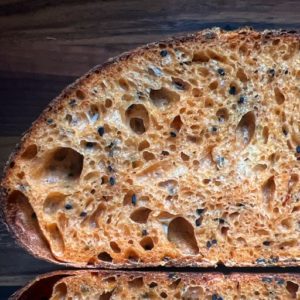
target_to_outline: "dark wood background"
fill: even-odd
[[[237,0],[200,1],[142,0],[131,1],[113,0],[84,0],[80,1],[62,0],[0,0],[0,164],[1,168],[20,136],[29,126],[51,99],[55,96],[68,84],[95,65],[100,64],[110,57],[143,44],[181,33],[194,32],[203,28],[219,26],[229,30],[242,26],[249,25],[257,29],[273,28],[300,29],[299,15],[300,11],[300,1],[255,0],[251,1]],[[56,269],[59,267],[33,258],[15,244],[3,224],[0,224],[0,299],[5,299],[15,290],[37,274]]]

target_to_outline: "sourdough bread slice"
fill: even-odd
[[[161,265],[213,266],[219,263],[232,266],[300,265],[300,200],[299,188],[300,144],[299,91],[300,71],[299,37],[297,33],[281,31],[256,32],[248,29],[230,32],[214,29],[145,46],[116,58],[92,70],[68,88],[50,104],[26,134],[8,163],[2,183],[2,204],[5,219],[19,242],[35,255],[59,263],[83,267],[135,267]]]
[[[39,277],[25,287],[10,298],[12,300],[22,300],[49,299],[54,300],[77,299],[101,300],[134,299],[179,299],[192,300],[201,299],[214,300],[253,299],[257,300],[264,299],[300,299],[300,275],[290,274],[240,274],[224,275],[217,273],[169,273],[147,272],[108,272],[102,271],[98,272],[80,271],[63,271],[47,274]]]

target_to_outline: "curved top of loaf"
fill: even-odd
[[[3,218],[18,242],[31,253],[35,256],[49,261],[72,266],[107,267],[116,268],[121,265],[125,267],[137,267],[163,264],[181,266],[187,265],[192,266],[202,266],[215,265],[218,261],[213,261],[202,259],[201,262],[193,260],[190,255],[199,250],[196,241],[193,246],[188,242],[187,247],[190,252],[188,256],[177,257],[176,259],[166,259],[163,263],[156,260],[136,263],[130,260],[111,263],[110,258],[106,260],[106,251],[101,261],[91,260],[87,262],[86,256],[74,261],[69,259],[65,260],[60,257],[61,245],[60,229],[54,224],[40,226],[40,216],[37,212],[40,203],[36,201],[34,210],[29,200],[31,193],[22,183],[24,175],[18,168],[21,161],[30,160],[36,155],[38,139],[42,137],[42,130],[47,124],[51,126],[54,119],[68,106],[72,106],[74,99],[82,102],[83,107],[86,100],[87,87],[91,88],[96,80],[104,80],[116,77],[125,69],[134,70],[143,59],[157,61],[165,56],[165,51],[182,47],[199,50],[202,46],[221,47],[224,42],[241,46],[241,51],[247,52],[248,42],[252,49],[258,48],[262,45],[275,44],[279,41],[299,43],[299,33],[292,31],[269,31],[257,32],[247,28],[229,32],[216,28],[205,30],[193,34],[147,45],[109,60],[101,66],[97,66],[68,87],[56,98],[46,108],[23,136],[20,143],[10,157],[5,169],[1,185],[1,202]],[[80,176],[83,160],[82,156],[78,151],[68,150],[61,146],[58,150],[53,151],[44,158],[46,168],[50,169],[54,166],[49,162],[53,156],[66,156],[70,159],[63,168],[71,171],[69,176],[76,177]],[[239,124],[242,133],[244,127],[248,125],[248,139],[251,140],[254,128],[251,127],[255,113],[250,112],[242,118]],[[138,134],[143,133],[150,119],[141,125],[135,116],[136,110],[132,114],[129,108],[126,112],[134,122],[129,126]],[[270,264],[287,266],[299,264],[299,256],[281,260],[257,262],[261,265]],[[274,180],[271,176],[265,183],[263,189],[267,194],[267,198],[272,196],[274,185]],[[50,195],[51,207],[46,209],[53,209],[52,204],[66,198],[66,194],[55,191]],[[37,164],[32,170],[32,178],[40,178],[45,170],[40,170]],[[241,259],[238,263],[227,261],[226,265],[252,265],[257,263]],[[194,56],[195,61],[205,62],[206,57],[200,50],[199,57]],[[177,217],[177,223],[173,226],[186,226],[186,221]],[[175,77],[175,83],[181,90],[185,83]],[[159,70],[152,66],[150,72],[160,77]],[[47,180],[55,182],[57,174],[51,173]],[[57,239],[59,243],[50,250],[49,243]],[[278,105],[282,100],[283,94],[278,90]],[[68,221],[62,216],[60,218],[61,226]],[[93,147],[92,142],[86,141],[85,147]],[[102,178],[108,180],[110,184],[115,185],[112,178]],[[126,89],[126,81],[118,83]],[[159,100],[159,96],[153,95],[153,101]],[[49,230],[49,236],[45,237],[45,230]],[[111,106],[110,98],[107,104],[107,108]],[[104,84],[100,89],[109,89]],[[220,118],[224,118],[224,113],[220,112]],[[224,162],[218,161],[218,168]],[[95,213],[101,214],[101,207]],[[215,240],[207,241],[213,245]],[[176,135],[176,123],[174,129],[175,133],[170,133]],[[147,159],[151,160],[151,153],[149,154]],[[157,103],[157,106],[164,105],[163,103]],[[163,168],[169,168],[168,163]],[[71,165],[74,160],[76,166]],[[215,56],[216,61],[221,59]],[[144,109],[140,108],[138,114]],[[135,194],[130,194],[131,199]],[[181,64],[189,64],[188,61]],[[55,143],[55,140],[48,143]]]

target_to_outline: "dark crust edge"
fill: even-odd
[[[227,31],[217,28],[212,28],[203,30],[187,35],[180,35],[156,42],[150,43],[119,55],[106,61],[101,65],[96,66],[79,78],[73,83],[67,86],[57,97],[53,99],[41,113],[38,118],[34,121],[29,129],[22,134],[20,141],[10,155],[2,173],[2,178],[0,178],[0,218],[14,238],[16,242],[28,252],[36,258],[41,259],[64,266],[84,268],[106,268],[110,269],[125,268],[136,268],[162,266],[183,267],[212,267],[217,265],[207,262],[203,262],[191,261],[191,258],[183,258],[170,261],[164,264],[160,262],[154,263],[148,263],[132,262],[123,264],[105,263],[106,262],[90,266],[85,264],[66,262],[60,261],[53,256],[50,248],[48,256],[41,255],[35,247],[25,243],[18,237],[19,233],[16,227],[9,222],[7,208],[8,196],[7,181],[11,171],[10,164],[15,161],[22,152],[26,141],[30,138],[31,134],[50,114],[59,110],[59,105],[75,90],[84,84],[89,77],[95,73],[100,74],[108,70],[113,66],[127,61],[136,56],[141,56],[149,50],[159,49],[160,44],[169,45],[167,44],[178,45],[188,42],[197,41],[209,42],[215,39],[216,35],[215,31],[219,29],[221,34]],[[230,31],[230,33],[241,35],[252,35],[257,33],[261,33],[263,38],[267,40],[274,38],[298,38],[300,41],[300,30],[265,30],[261,32],[255,31],[249,27],[244,27],[236,30]],[[267,267],[276,266],[287,267],[300,265],[300,260],[295,260],[291,259],[278,262],[272,265],[264,264],[258,265],[254,263],[234,264],[233,266],[249,267],[253,266],[260,267]]]
[[[233,273],[226,275],[218,272],[210,273],[182,272],[174,272],[170,273],[164,272],[143,272],[139,271],[131,272],[123,271],[93,270],[68,270],[64,271],[56,271],[40,275],[35,278],[29,282],[23,287],[15,292],[14,294],[9,297],[9,300],[17,300],[21,298],[24,294],[26,292],[36,284],[41,281],[48,281],[52,278],[57,276],[58,278],[51,288],[53,288],[54,284],[61,279],[65,277],[70,276],[82,275],[88,273],[98,273],[101,277],[107,276],[111,277],[117,275],[127,276],[128,278],[133,277],[148,277],[152,276],[153,280],[157,279],[165,281],[171,281],[176,280],[177,277],[185,279],[188,282],[193,280],[197,283],[201,281],[206,282],[210,280],[218,277],[222,279],[227,278],[231,278],[236,281],[249,281],[252,279],[259,279],[265,277],[277,278],[279,277],[286,280],[300,280],[300,274],[292,273],[261,273],[257,274],[251,273]]]

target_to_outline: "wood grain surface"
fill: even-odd
[[[173,1],[169,0],[161,1],[138,0],[134,1],[114,0],[99,1],[93,0],[78,1],[60,0],[0,0],[0,147],[0,159],[1,169],[9,154],[22,133],[26,130],[47,104],[53,98],[68,84],[97,64],[101,64],[110,57],[143,44],[163,39],[170,36],[196,31],[208,27],[219,26],[228,30],[248,25],[260,30],[268,28],[300,29],[300,1],[255,0],[251,1],[239,0],[225,0],[209,1],[189,0]],[[34,259],[15,244],[2,223],[0,229],[0,299],[6,299],[8,294],[37,274],[56,269],[56,266]]]

